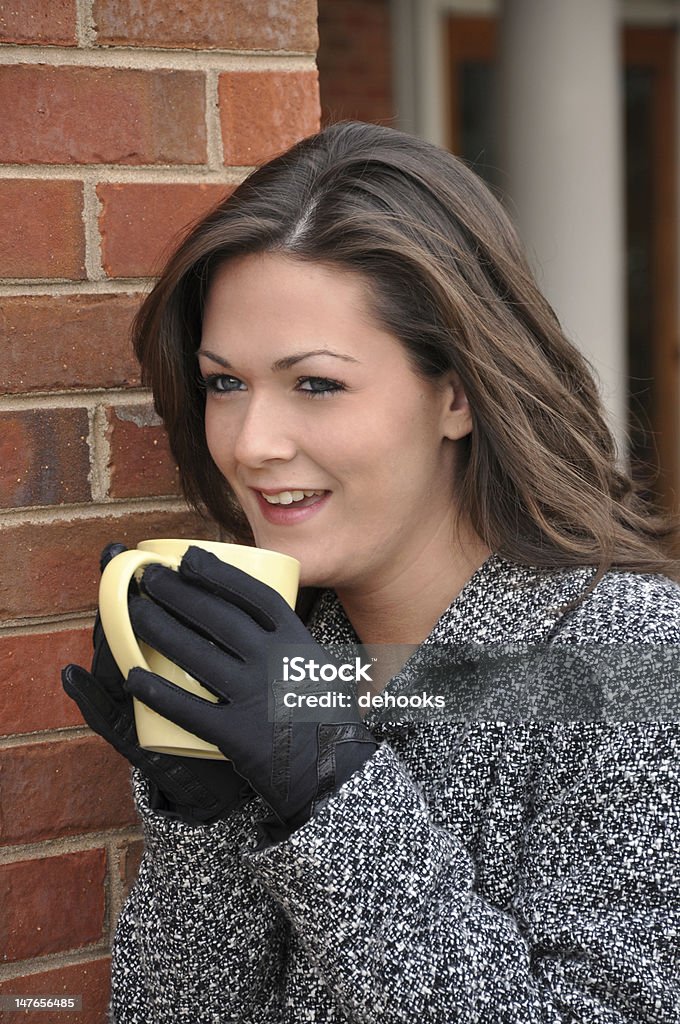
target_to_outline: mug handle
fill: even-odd
[[[162,555],[156,552],[133,549],[118,553],[108,564],[101,575],[99,591],[99,608],[102,627],[115,661],[123,676],[127,676],[131,668],[138,667],[152,671],[141,650],[130,621],[128,610],[128,589],[131,581],[136,572],[145,566],[153,563],[165,565],[177,569],[181,559],[168,555]]]

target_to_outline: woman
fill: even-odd
[[[223,698],[210,705],[139,669],[119,678],[99,630],[93,675],[71,665],[63,678],[89,723],[137,766],[133,782],[147,842],[140,875],[118,923],[113,965],[113,1012],[117,1022],[250,1021],[670,1022],[678,1018],[679,849],[678,726],[673,722],[622,722],[607,658],[581,656],[631,645],[653,656],[680,643],[680,589],[670,550],[676,528],[651,510],[619,468],[591,373],[539,293],[504,211],[467,167],[442,150],[387,128],[346,122],[327,128],[257,171],[183,241],[137,318],[136,348],[192,503],[206,508],[231,536],[300,558],[305,599],[295,615],[267,588],[194,547],[176,572],[150,566],[130,607],[135,630]],[[495,702],[502,687],[488,686],[470,713],[391,722],[371,708],[363,719],[356,690],[345,708],[320,714],[321,723],[269,721],[268,655],[275,645],[303,645],[323,665],[329,644],[418,645],[415,661],[442,649],[451,654],[443,675],[454,698],[490,649],[550,652],[546,661],[499,657],[490,678],[525,693],[574,693],[596,711],[573,721],[564,713],[506,716]],[[189,761],[140,751],[132,729],[130,693],[220,747],[231,763]],[[409,666],[383,692],[402,691]],[[374,697],[388,681],[383,676],[370,683]]]

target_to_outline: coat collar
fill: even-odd
[[[433,627],[425,643],[493,644],[506,642],[539,643],[547,639],[554,628],[564,615],[564,606],[581,595],[596,571],[594,567],[556,569],[521,566],[492,553],[474,573]],[[322,591],[310,617],[309,630],[318,642],[328,644],[361,643],[333,590]]]

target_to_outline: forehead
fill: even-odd
[[[288,255],[276,253],[263,253],[234,257],[219,266],[212,277],[208,292],[206,307],[222,296],[239,305],[266,298],[273,293],[281,300],[292,294],[299,300],[321,301],[322,308],[327,305],[342,305],[359,313],[368,311],[371,286],[367,278],[358,273],[328,264],[300,260]]]
[[[217,344],[267,346],[302,342],[326,343],[333,340],[347,342],[360,337],[365,345],[380,338],[399,344],[397,340],[383,329],[370,312],[370,282],[360,274],[329,265],[297,260],[283,254],[265,253],[231,258],[214,272],[208,291],[203,314],[202,345],[212,347]]]

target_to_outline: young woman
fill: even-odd
[[[323,130],[257,171],[185,238],[136,320],[136,348],[192,503],[207,509],[231,537],[293,555],[302,562],[303,600],[294,614],[271,590],[193,547],[177,572],[150,566],[130,607],[135,630],[221,698],[209,704],[140,669],[121,679],[98,629],[93,673],[70,665],[63,680],[90,724],[135,765],[134,788],[147,842],[139,877],[119,920],[113,959],[113,1016],[122,1024],[178,1021],[327,1022],[676,1022],[679,1010],[680,846],[679,726],[673,721],[623,721],[607,652],[644,651],[648,678],[672,694],[675,680],[657,669],[663,653],[680,644],[680,588],[671,551],[675,527],[649,508],[620,467],[588,364],[567,339],[533,281],[512,226],[484,185],[451,154],[390,129],[347,122]],[[357,644],[417,646],[417,656],[449,650],[443,676],[455,698],[489,649],[574,653],[573,659],[501,659],[504,691],[575,695],[591,708],[588,715],[506,715],[488,684],[476,713],[402,719],[359,708],[358,692],[346,686],[346,706],[319,713],[317,722],[271,719],[268,659],[272,649],[301,644],[323,666],[331,644]],[[230,762],[207,762],[152,754],[137,747],[130,709],[131,694],[218,746]],[[408,667],[373,681],[373,693],[401,692]]]

